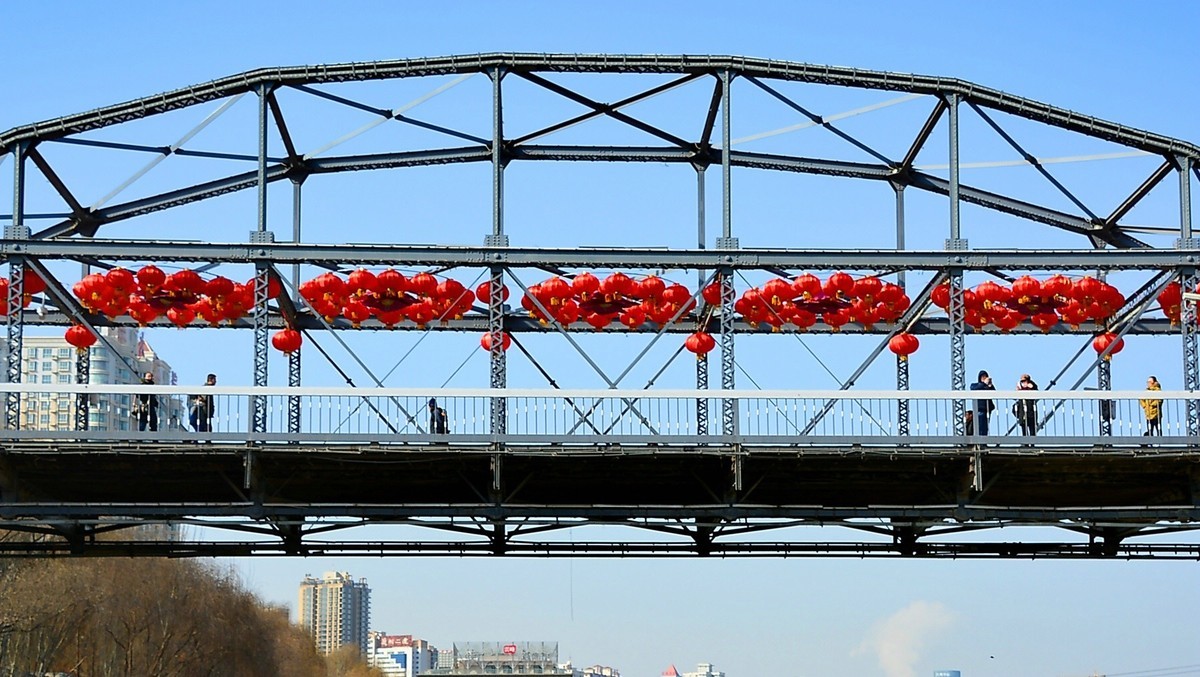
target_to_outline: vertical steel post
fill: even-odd
[[[702,165],[696,165],[697,179],[697,218],[698,248],[704,250],[706,238],[705,171],[706,167]],[[709,435],[709,400],[703,396],[696,399],[697,433],[701,435]],[[709,389],[709,368],[708,357],[706,353],[697,354],[696,368],[696,390],[705,390]],[[697,315],[698,319],[706,317],[707,311],[706,305],[702,297]],[[701,270],[697,272],[698,285],[704,285],[706,278],[705,271]],[[707,327],[706,323],[698,322],[696,327],[697,331],[704,331]]]
[[[75,403],[74,430],[79,431],[85,431],[89,429],[89,393],[81,393],[76,394]],[[86,348],[76,349],[75,374],[75,384],[84,385],[90,383],[90,349]]]
[[[731,72],[727,70],[721,72],[722,86],[722,236],[717,249],[737,249],[738,245],[732,234],[732,184],[731,147]],[[721,377],[723,390],[734,390],[736,386],[735,379],[734,336],[733,330],[734,316],[734,293],[732,269],[726,268],[720,274],[722,307],[721,312]],[[738,429],[737,399],[725,398],[722,402],[722,435],[737,435]]]
[[[1112,413],[1110,401],[1106,392],[1112,390],[1111,369],[1111,360],[1107,358],[1100,361],[1097,369],[1097,386],[1101,399],[1097,408],[1099,419],[1099,435],[1104,436],[1112,436]]]
[[[265,261],[258,261],[255,266],[255,282],[253,315],[254,337],[253,383],[256,388],[268,386],[268,300],[269,266]],[[259,100],[258,119],[258,161],[257,184],[258,201],[257,210],[257,229],[251,236],[251,242],[266,242],[270,240],[267,229],[267,180],[266,176],[268,96],[270,89],[266,83],[257,88]],[[252,397],[252,432],[264,433],[267,426],[267,404],[265,396],[257,394]]]
[[[293,189],[293,225],[292,240],[298,244],[301,240],[301,219],[302,187],[303,179],[292,179]],[[295,434],[301,432],[302,418],[301,396],[291,394],[288,398],[288,433]],[[301,348],[288,354],[288,386],[294,388],[301,387]],[[299,294],[299,264],[293,264],[291,272],[292,286],[296,296],[294,300],[297,307],[301,306]]]
[[[965,315],[963,269],[952,266],[949,271],[950,302],[948,310],[949,317],[951,390],[961,391],[966,389],[965,346]],[[946,249],[954,251],[965,251],[968,243],[961,236],[959,190],[959,166],[958,107],[960,99],[957,94],[950,94],[948,101],[949,123],[949,181],[948,194],[950,205],[950,236],[946,243]],[[956,398],[953,402],[953,430],[956,435],[965,434],[966,401]],[[957,263],[963,263],[962,257],[954,257]]]
[[[9,285],[7,293],[6,338],[6,375],[8,383],[20,383],[23,340],[24,279],[26,267],[22,257],[11,257],[9,261]],[[28,144],[20,142],[13,146],[14,172],[12,223],[5,230],[5,239],[29,239],[29,229],[23,224],[23,213],[25,190],[24,165]],[[5,421],[7,429],[16,430],[20,428],[20,414],[21,396],[19,392],[7,393],[5,400]]]
[[[1197,338],[1197,307],[1196,302],[1185,300],[1182,305],[1181,329],[1183,360],[1183,390],[1194,392],[1200,389],[1200,356]],[[1178,157],[1180,207],[1180,248],[1192,250],[1197,249],[1200,242],[1193,238],[1191,218],[1191,159],[1186,157]],[[1200,436],[1200,400],[1187,399],[1185,428],[1187,436]],[[1180,282],[1183,292],[1196,292],[1199,279],[1195,266],[1180,268]]]
[[[497,67],[489,72],[493,89],[492,183],[493,190],[492,211],[492,231],[485,243],[493,247],[508,247],[503,223],[504,171],[506,161],[504,150],[502,80],[505,72]],[[506,388],[506,355],[503,344],[504,329],[504,266],[492,265],[489,271],[488,329],[490,337],[490,387],[497,390]],[[490,401],[491,429],[494,435],[506,434],[507,411],[505,397],[495,396]],[[497,482],[499,475],[499,458],[492,460],[496,466]]]
[[[896,251],[903,251],[906,247],[904,185],[892,181],[891,186],[895,193]],[[897,417],[898,431],[900,435],[910,435],[909,417],[910,401],[906,399],[899,399],[897,405]],[[909,363],[907,357],[897,356],[896,367],[897,389],[906,392],[909,388]],[[897,284],[906,291],[906,272],[902,269],[898,274]]]

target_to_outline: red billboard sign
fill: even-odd
[[[515,655],[517,652],[517,644],[505,644],[502,650],[505,655]]]
[[[381,635],[379,638],[379,648],[388,648],[407,647],[412,645],[412,635],[406,635],[393,636],[389,635]]]

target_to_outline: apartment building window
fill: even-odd
[[[68,384],[72,382],[72,376],[69,374],[58,374],[58,383],[63,384]]]
[[[44,425],[48,425],[50,421],[50,414],[43,414],[39,416],[39,422]]]
[[[58,425],[64,425],[69,423],[69,415],[65,413],[59,413],[58,416]]]
[[[41,364],[41,371],[54,371],[54,363],[49,361],[43,361]]]
[[[60,360],[58,363],[58,370],[71,370],[72,366],[71,362],[66,360]]]
[[[71,355],[71,348],[58,348],[58,356],[61,358],[69,358]]]
[[[28,371],[32,372],[36,372],[38,369],[38,362],[34,361],[30,361],[26,363]]]
[[[46,400],[43,400],[38,403],[38,408],[44,410],[48,410],[50,407],[50,401]]]
[[[53,374],[44,374],[41,378],[41,383],[46,384],[51,384],[53,381]]]
[[[53,348],[41,348],[41,356],[44,358],[48,358],[53,356],[54,352]]]

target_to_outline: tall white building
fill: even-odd
[[[100,328],[101,334],[113,349],[100,342],[90,348],[89,384],[139,384],[143,373],[154,372],[156,384],[169,385],[176,383],[176,376],[170,365],[159,357],[134,328]],[[77,352],[62,336],[25,336],[22,340],[21,375],[23,384],[74,384],[76,380],[76,364]],[[24,394],[20,409],[21,428],[31,430],[74,430],[76,395],[60,393]],[[100,431],[124,431],[137,429],[137,423],[131,412],[132,394],[102,394],[90,396],[88,408],[88,429]],[[181,399],[159,396],[159,430],[178,429],[184,420],[184,405]]]
[[[346,644],[358,647],[360,654],[366,655],[368,648],[368,634],[370,607],[370,591],[365,578],[355,581],[348,572],[327,572],[320,580],[307,575],[299,586],[299,624],[312,635],[318,652],[327,656]]]
[[[414,677],[428,672],[434,667],[437,650],[425,640],[415,639],[410,635],[389,635],[383,632],[371,631],[368,636],[366,659],[369,666],[378,668],[386,677]]]

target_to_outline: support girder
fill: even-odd
[[[787,81],[935,95],[955,94],[984,107],[1161,155],[1181,155],[1200,160],[1200,146],[996,90],[961,79],[770,60],[736,56],[701,55],[540,54],[494,53],[368,62],[258,69],[99,109],[21,126],[0,134],[0,152],[7,152],[15,143],[60,138],[252,91],[261,85],[292,86],[485,72],[498,68],[520,73],[549,72],[590,73],[715,74],[725,70],[740,76]]]
[[[258,172],[250,171],[89,212],[36,232],[33,239],[50,238],[80,232],[91,234],[98,225],[116,222],[257,186]],[[900,172],[887,165],[731,151],[729,157],[731,166],[832,176],[888,181],[943,195],[950,191],[946,180],[926,173],[911,170]],[[492,159],[491,150],[482,146],[387,153],[324,159],[314,158],[295,164],[275,164],[268,168],[267,181],[272,182],[301,175],[488,161]],[[1145,243],[1121,231],[1116,223],[1088,219],[961,184],[958,192],[963,201],[1079,234],[1095,237],[1118,248],[1145,248]],[[509,158],[519,160],[696,163],[711,164],[720,162],[721,150],[696,151],[690,148],[569,146],[522,146],[510,150]]]
[[[713,269],[724,267],[736,270],[769,269],[773,268],[812,271],[942,270],[950,266],[967,270],[1059,271],[1082,270],[1157,270],[1200,264],[1200,249],[1135,249],[1116,253],[1110,250],[1057,249],[947,251],[943,250],[845,249],[767,249],[705,250],[602,247],[584,249],[517,247],[492,248],[454,245],[428,246],[389,244],[218,243],[162,240],[55,239],[51,240],[0,240],[0,258],[18,255],[44,259],[73,259],[89,257],[115,262],[166,261],[247,264],[253,263],[335,265],[399,265],[441,267],[479,267],[499,265],[515,268],[561,267],[602,267],[658,270]]]

